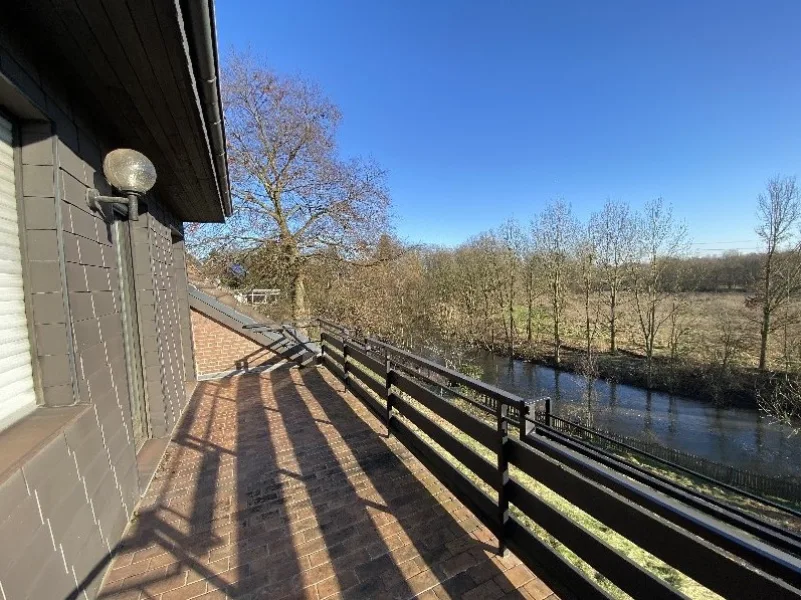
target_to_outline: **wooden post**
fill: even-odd
[[[348,341],[343,335],[343,380],[346,386],[349,387],[348,359]]]
[[[385,391],[386,413],[386,417],[387,437],[389,437],[391,432],[391,421],[393,417],[392,413],[393,409],[392,404],[391,390],[392,382],[392,376],[393,372],[391,368],[391,364],[388,352],[385,355]]]
[[[506,546],[504,537],[509,514],[509,505],[506,490],[509,479],[508,466],[508,449],[509,445],[508,430],[508,405],[498,399],[496,413],[497,419],[498,441],[498,457],[497,461],[498,469],[498,529],[496,533],[498,541],[498,552],[500,556],[505,556]]]
[[[520,401],[518,406],[519,418],[519,432],[520,440],[524,441],[526,436],[534,429],[534,423],[531,423],[527,420],[530,414],[531,406],[524,401]]]
[[[551,415],[551,397],[546,397],[545,400],[545,423],[549,428],[552,424]]]

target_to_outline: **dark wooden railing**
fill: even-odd
[[[769,530],[764,538],[742,528],[736,520],[716,518],[679,498],[665,493],[647,479],[634,477],[593,455],[535,433],[531,402],[378,340],[348,340],[346,329],[322,325],[320,361],[348,387],[387,427],[388,433],[395,436],[497,536],[500,551],[509,548],[560,594],[580,598],[609,598],[608,592],[525,524],[527,520],[535,523],[619,589],[635,598],[685,598],[684,594],[619,551],[603,539],[538,496],[526,483],[529,477],[697,583],[726,598],[801,598],[801,546],[789,539],[786,545],[765,543],[780,534]],[[459,405],[478,410],[481,419]],[[723,517],[726,509],[715,506]]]

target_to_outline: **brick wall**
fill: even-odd
[[[192,333],[194,344],[195,365],[198,376],[224,374],[234,371],[251,369],[262,365],[272,357],[273,353],[233,330],[195,310],[191,310]]]

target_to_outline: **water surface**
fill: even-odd
[[[767,474],[801,474],[801,436],[792,436],[789,428],[772,423],[755,409],[716,406],[689,398],[598,380],[593,385],[592,401],[589,407],[595,426],[624,435],[642,437],[719,462]],[[564,414],[586,406],[586,382],[582,377],[543,366],[498,356],[488,352],[476,351],[469,358],[480,370],[481,380],[526,398],[551,397],[554,414]]]

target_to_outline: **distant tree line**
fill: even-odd
[[[560,365],[565,346],[583,353],[583,371],[592,376],[599,354],[640,353],[650,384],[654,360],[707,362],[727,371],[740,366],[793,371],[801,364],[801,203],[795,178],[775,176],[757,199],[756,231],[764,247],[761,252],[692,257],[685,226],[674,217],[670,204],[659,197],[634,210],[628,203],[609,199],[585,221],[577,219],[565,198],[549,201],[529,223],[510,220],[453,248],[405,244],[392,235],[389,215],[390,201],[385,171],[373,161],[341,157],[335,141],[340,112],[313,84],[278,75],[248,55],[231,55],[223,80],[235,215],[225,224],[200,224],[190,228],[190,247],[206,275],[234,289],[281,288],[283,300],[270,308],[276,318],[291,319],[305,327],[310,316],[324,316],[412,346],[440,339],[454,346],[481,345],[514,355],[546,353]]]

